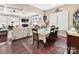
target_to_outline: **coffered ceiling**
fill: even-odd
[[[64,4],[29,4],[32,6],[40,9],[45,11],[49,9],[51,9],[62,5]]]

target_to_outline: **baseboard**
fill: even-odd
[[[67,35],[61,34],[57,34],[61,36],[67,37]]]

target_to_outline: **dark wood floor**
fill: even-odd
[[[42,44],[40,42],[40,48],[38,49],[36,48],[36,44],[34,45],[32,45],[32,37],[29,37],[21,39],[14,41],[13,41],[11,45],[7,44],[3,45],[0,45],[0,54],[63,54],[65,52],[66,48],[66,37],[60,36],[59,36],[57,41],[56,41],[54,45],[49,46],[45,48],[44,48]]]

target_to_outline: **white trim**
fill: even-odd
[[[63,34],[58,34],[58,35],[67,37],[67,35]]]

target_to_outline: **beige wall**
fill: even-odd
[[[59,7],[56,7],[63,11],[68,11],[69,13],[69,20],[68,18],[69,22],[68,21],[69,25],[68,23],[69,27],[68,25],[69,28],[73,26],[73,14],[79,7],[79,5],[77,4],[67,4]],[[56,13],[54,11],[57,9],[55,8],[53,9],[49,9],[51,10],[46,11],[47,16],[48,15],[52,13]]]

